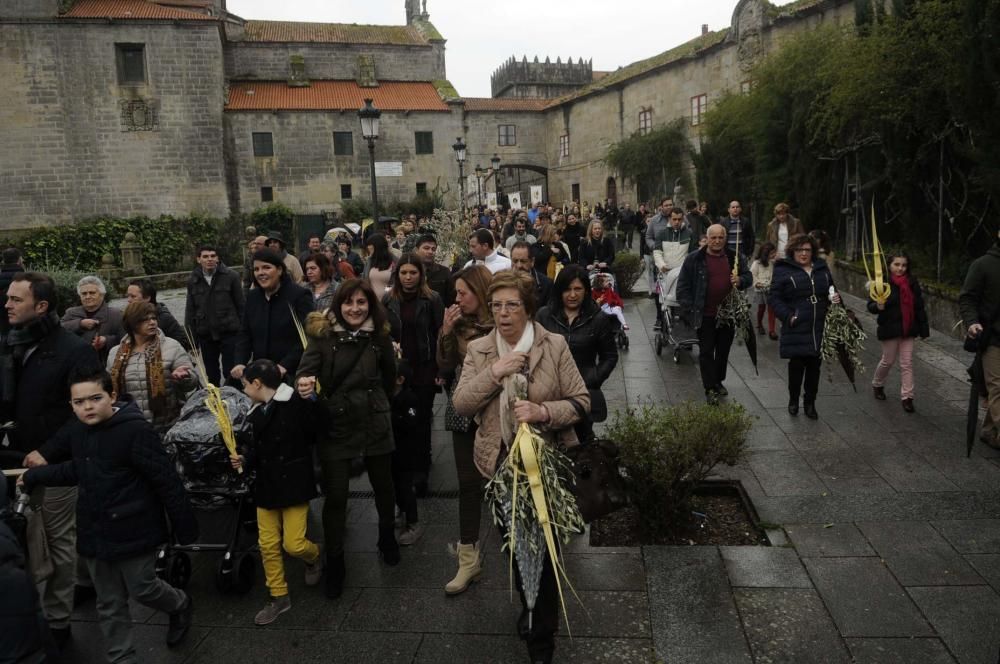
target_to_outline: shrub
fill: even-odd
[[[638,509],[643,530],[649,533],[658,531],[674,522],[679,515],[684,514],[695,489],[719,463],[736,464],[745,454],[747,435],[753,420],[739,404],[729,403],[716,406],[686,402],[668,407],[647,405],[617,411],[606,433],[620,448],[620,465],[626,476],[631,499]]]
[[[292,209],[279,202],[273,202],[252,211],[246,218],[246,225],[251,225],[255,227],[259,235],[265,235],[271,231],[277,231],[281,233],[289,247],[294,246],[294,213]],[[239,237],[243,237],[242,231]]]
[[[644,264],[641,258],[636,254],[626,251],[619,251],[616,255],[611,268],[616,280],[620,293],[623,297],[627,297],[632,294],[632,289],[642,274],[644,268]]]

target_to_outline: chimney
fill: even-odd
[[[709,33],[709,28],[708,24],[702,24],[701,31],[701,35],[703,36]]]

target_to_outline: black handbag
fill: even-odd
[[[602,391],[599,388],[595,389],[589,389],[591,407],[589,417],[592,422],[604,422],[607,418],[608,414],[607,403]]]
[[[628,505],[628,496],[618,464],[618,447],[613,441],[593,439],[566,449],[566,454],[573,465],[574,481],[571,487],[584,520],[587,524]],[[582,419],[591,419],[580,403],[573,399],[568,399]]]

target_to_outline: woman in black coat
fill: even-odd
[[[591,417],[574,425],[581,442],[592,438],[592,423],[603,421],[607,415],[607,405],[600,389],[618,363],[618,352],[614,337],[620,322],[615,317],[604,313],[593,299],[587,272],[581,265],[570,265],[560,271],[554,282],[549,304],[538,311],[534,320],[547,330],[565,337],[574,360],[591,395]]]
[[[884,388],[886,378],[898,356],[901,376],[901,397],[903,410],[913,413],[914,382],[912,364],[914,341],[916,337],[927,338],[929,334],[929,325],[921,288],[916,278],[911,274],[909,256],[898,253],[888,259],[890,295],[883,305],[869,299],[867,307],[870,312],[877,315],[877,336],[882,346],[882,355],[873,377],[872,385],[875,399],[886,400]]]
[[[779,345],[780,358],[788,359],[789,395],[788,412],[796,416],[799,408],[799,395],[804,383],[803,407],[806,417],[818,419],[815,403],[819,381],[821,360],[820,353],[826,313],[830,303],[840,304],[840,294],[829,295],[834,281],[825,261],[817,257],[818,248],[814,239],[806,235],[798,235],[788,240],[785,258],[778,259],[774,266],[768,303],[782,323]]]
[[[292,282],[286,271],[282,258],[272,249],[262,249],[253,255],[255,287],[248,293],[243,315],[241,331],[237,340],[235,355],[236,364],[231,371],[231,376],[237,380],[241,378],[246,365],[252,360],[269,359],[275,362],[287,380],[294,376],[304,349],[295,319],[303,326],[308,314],[314,310],[313,296],[308,290]]]
[[[593,220],[588,226],[585,239],[581,241],[579,248],[579,258],[577,262],[589,271],[599,270],[603,271],[608,269],[614,261],[615,254],[613,241],[605,235],[603,222],[599,220]]]

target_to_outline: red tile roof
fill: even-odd
[[[538,98],[462,98],[466,111],[489,112],[530,112],[543,110],[551,101],[550,99]]]
[[[426,45],[427,41],[414,26],[395,26],[273,21],[259,20],[248,20],[245,25],[242,40],[257,42],[287,42],[300,43],[307,42],[330,43],[365,44]]]
[[[197,12],[162,6],[143,0],[77,0],[70,9],[62,16],[72,18],[153,19],[180,20],[202,20],[215,21],[215,17]]]
[[[381,81],[378,87],[362,88],[354,81],[332,80],[313,80],[310,87],[290,87],[284,81],[235,81],[230,84],[229,98],[226,111],[261,111],[280,110],[317,111],[345,110],[356,111],[362,107],[365,98],[371,98],[378,109],[385,111],[449,111],[449,107],[444,103],[433,84],[429,82],[415,82]]]

